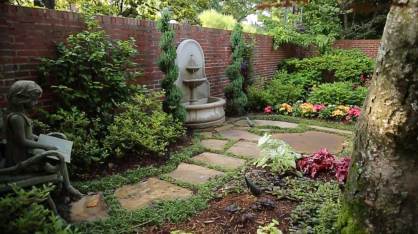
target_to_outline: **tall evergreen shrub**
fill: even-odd
[[[161,52],[160,57],[158,61],[159,67],[165,76],[162,82],[162,87],[165,92],[165,97],[163,103],[163,110],[167,113],[171,113],[175,119],[183,122],[186,117],[186,113],[185,109],[181,104],[182,94],[179,88],[174,84],[178,76],[178,68],[175,63],[176,55],[176,49],[174,45],[174,38],[175,34],[169,23],[171,16],[171,12],[166,8],[162,13],[162,15],[158,22],[157,28],[161,33],[160,44]]]
[[[245,113],[245,107],[247,103],[247,97],[243,91],[243,87],[244,79],[241,73],[241,63],[242,65],[245,50],[245,46],[243,36],[242,25],[236,24],[233,31],[231,36],[232,56],[232,62],[226,70],[226,74],[230,81],[229,85],[225,87],[225,96],[227,100],[226,109],[226,114],[231,116],[234,115],[241,115]]]

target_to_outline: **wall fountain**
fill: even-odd
[[[225,100],[221,98],[214,97],[210,97],[210,85],[206,77],[205,70],[205,63],[203,50],[197,41],[190,39],[183,40],[177,48],[177,54],[176,63],[179,69],[179,76],[176,82],[176,84],[181,90],[183,94],[182,104],[186,107],[187,113],[185,125],[191,128],[204,128],[216,126],[222,124],[225,120],[225,114],[224,110]]]

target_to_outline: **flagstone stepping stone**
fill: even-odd
[[[155,202],[159,201],[163,201],[190,198],[193,194],[193,192],[187,189],[177,186],[165,181],[161,180],[157,178],[150,178],[145,181],[131,185],[127,185],[123,186],[115,191],[115,195],[122,207],[128,210],[135,210],[140,209],[146,207]]]
[[[220,132],[221,135],[226,138],[236,140],[241,140],[241,139],[249,141],[259,141],[257,140],[261,137],[257,135],[244,130],[230,129],[232,130],[228,130]]]
[[[287,122],[281,121],[263,120],[250,120],[257,126],[273,126],[283,128],[297,128],[299,124]],[[248,124],[247,120],[241,120],[234,123],[238,126],[248,126]]]
[[[336,133],[345,134],[349,134],[349,135],[353,134],[353,132],[348,130],[343,130],[331,128],[324,127],[311,125],[312,126],[308,126],[311,128],[315,128],[314,129],[326,131]]]
[[[209,140],[202,140],[201,143],[206,149],[214,150],[218,150],[219,151],[223,150],[225,146],[228,142],[227,140],[207,139]]]
[[[177,169],[167,175],[171,177],[176,180],[189,183],[196,185],[204,184],[205,183],[210,179],[219,176],[224,175],[224,173],[222,172],[207,168],[204,167],[191,164],[181,163],[177,168]]]
[[[230,124],[225,124],[219,127],[215,128],[215,131],[219,132],[228,130],[234,127],[234,125]]]
[[[297,128],[299,124],[287,122],[281,121],[263,120],[255,120],[252,122],[254,122],[256,126],[273,126],[283,128]]]
[[[107,207],[102,193],[97,193],[99,194],[89,195],[85,196],[79,200],[71,204],[70,213],[70,218],[71,222],[76,223],[84,222],[89,221],[95,221],[107,218],[108,216]]]
[[[250,159],[254,159],[262,157],[261,156],[261,152],[257,145],[257,143],[244,141],[239,141],[230,148],[227,152]]]
[[[322,148],[326,148],[331,153],[336,153],[340,152],[343,148],[343,144],[346,139],[342,136],[338,135],[329,133],[314,131],[308,131],[303,133],[293,133],[273,134],[273,138],[280,139],[288,143],[297,153],[311,154],[318,151]]]
[[[218,166],[228,170],[233,170],[238,168],[244,165],[246,160],[226,156],[219,154],[212,153],[208,152],[205,152],[201,154],[192,158],[192,159],[212,165]]]

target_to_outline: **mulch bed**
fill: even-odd
[[[275,219],[280,223],[279,227],[284,233],[288,233],[290,212],[297,206],[295,202],[287,200],[278,200],[274,197],[269,195],[263,195],[259,197],[255,197],[250,194],[246,193],[244,194],[235,194],[229,195],[219,200],[212,201],[207,209],[183,222],[178,224],[166,224],[160,227],[154,226],[148,227],[143,233],[169,234],[170,231],[179,230],[195,233],[209,233],[213,234],[236,233],[256,233],[258,227],[266,225]]]
[[[159,155],[145,154],[141,155],[133,154],[126,155],[122,158],[115,158],[111,160],[111,162],[106,163],[97,165],[89,170],[84,174],[76,174],[73,179],[83,181],[89,180],[93,180],[101,177],[121,173],[125,171],[139,167],[154,166],[159,167],[165,164],[170,157],[172,155],[179,151],[185,147],[192,145],[192,139],[193,133],[189,131],[185,136],[181,138],[175,143],[169,146],[168,150],[166,155],[158,156]]]

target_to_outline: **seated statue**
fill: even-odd
[[[8,104],[7,109],[3,116],[3,124],[2,128],[5,138],[5,149],[2,156],[3,166],[0,165],[0,186],[0,193],[10,191],[10,184],[14,183],[20,187],[24,187],[47,183],[60,183],[71,197],[79,198],[83,195],[71,185],[64,156],[59,152],[55,146],[38,143],[38,136],[33,134],[32,120],[27,115],[37,103],[42,93],[42,88],[33,81],[23,80],[15,82],[10,88],[7,97]],[[65,138],[64,134],[55,133],[49,134],[58,137]]]

